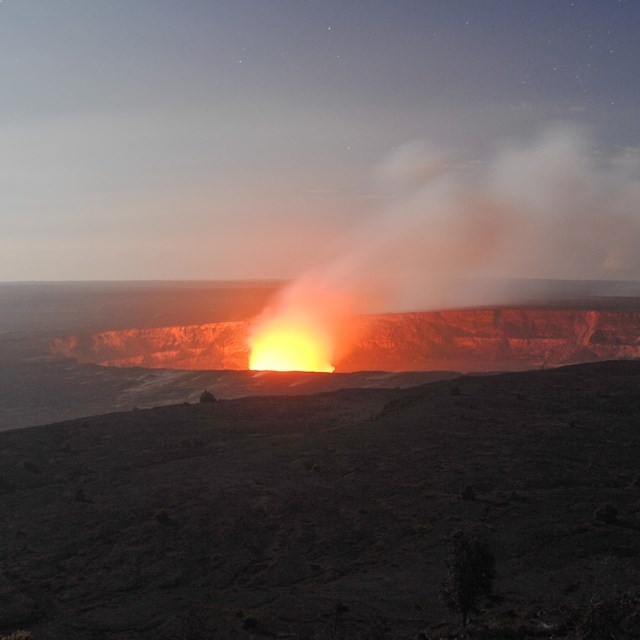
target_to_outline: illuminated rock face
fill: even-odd
[[[608,359],[640,358],[640,311],[629,311],[527,308],[502,308],[364,316],[352,318],[349,335],[357,336],[345,351],[346,355],[335,362],[336,371],[383,370],[389,371],[450,369],[466,371],[516,370]],[[110,366],[191,369],[247,369],[249,356],[247,341],[249,322],[225,322],[212,324],[102,332],[94,335],[56,340],[53,346],[55,352],[86,362]]]
[[[209,324],[109,331],[86,336],[75,336],[53,342],[53,351],[76,359],[81,362],[120,367],[172,368],[193,370],[224,369],[247,369],[248,349],[246,342],[248,322],[223,322]]]
[[[362,319],[361,339],[338,367],[348,370],[369,368],[376,361],[384,362],[384,368],[394,370],[454,369],[465,371],[488,371],[525,369],[596,360],[640,357],[640,312],[567,310],[525,308],[503,308],[392,315]]]

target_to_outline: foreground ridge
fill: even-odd
[[[496,558],[494,593],[470,613],[470,626],[485,637],[548,637],[574,633],[596,599],[633,602],[640,541],[639,479],[640,361],[596,363],[544,371],[461,378],[405,389],[345,390],[303,397],[258,397],[119,413],[0,434],[0,508],[5,516],[0,522],[0,634],[26,628],[39,638],[186,638],[197,630],[201,637],[412,638],[424,630],[435,637],[454,637],[460,616],[441,605],[437,591],[445,578],[447,545],[453,531],[471,527],[485,531]]]

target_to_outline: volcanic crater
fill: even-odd
[[[374,371],[432,371],[436,370],[479,371],[522,370],[602,360],[639,358],[640,354],[640,303],[627,301],[624,305],[609,302],[590,305],[503,307],[355,316],[345,322],[344,333],[352,338],[333,363],[337,372]],[[79,362],[111,367],[136,367],[193,370],[247,370],[249,358],[248,337],[252,326],[249,320],[107,331],[75,335],[55,340],[52,347],[54,352],[74,359]]]

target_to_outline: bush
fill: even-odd
[[[609,504],[605,504],[595,510],[593,516],[595,520],[608,524],[612,524],[616,522],[618,518],[618,512],[616,508]]]
[[[441,596],[445,604],[451,609],[461,613],[463,627],[467,625],[469,612],[481,596],[490,596],[492,589],[492,584],[495,577],[495,558],[483,533],[478,530],[458,530],[453,533],[450,539],[450,553],[446,561],[448,569],[447,577],[441,588]]]
[[[475,492],[472,486],[470,485],[466,485],[461,492],[460,496],[462,500],[466,500],[471,501],[475,500]]]
[[[199,398],[199,402],[202,403],[209,403],[216,402],[216,399],[214,395],[207,390],[204,390],[201,394]]]
[[[575,640],[599,640],[603,639],[626,640],[634,640],[640,637],[640,594],[632,592],[614,594],[608,597],[594,596],[591,600],[581,616],[576,627]]]
[[[607,600],[598,600],[591,603],[577,629],[577,638],[580,640],[597,640],[609,638],[618,638],[621,632],[620,625],[620,614],[619,609],[615,602]]]

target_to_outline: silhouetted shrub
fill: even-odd
[[[349,611],[349,606],[342,602],[336,602],[334,609],[334,633],[336,637],[337,637],[343,626],[343,618]]]
[[[440,590],[442,600],[451,610],[458,611],[462,614],[462,624],[466,627],[469,612],[481,596],[490,596],[492,589],[492,584],[495,577],[495,557],[491,551],[487,540],[480,530],[456,530],[450,537],[450,552],[446,562],[448,569],[447,577]]]
[[[33,637],[30,631],[19,630],[7,635],[0,636],[0,640],[29,640]]]
[[[175,526],[176,524],[175,520],[170,517],[166,510],[162,509],[158,509],[154,514],[154,518],[158,524],[170,526]]]
[[[335,605],[335,614],[338,615],[343,614],[349,612],[349,606],[341,602],[337,602]]]
[[[199,398],[199,402],[202,403],[209,403],[216,402],[216,399],[214,395],[207,390],[204,390],[201,394]]]
[[[23,467],[28,471],[32,473],[40,473],[40,468],[35,463],[30,460],[27,460],[23,462]]]
[[[595,520],[608,524],[611,524],[616,522],[618,518],[618,512],[616,508],[609,504],[605,504],[595,510],[593,516]]]
[[[206,612],[193,608],[178,616],[179,632],[176,636],[176,640],[208,640],[212,637],[208,622],[208,617]]]
[[[466,485],[461,492],[460,496],[462,500],[467,500],[471,501],[475,500],[475,492],[472,486],[470,485]]]
[[[596,600],[591,603],[584,616],[577,628],[577,640],[601,640],[611,638],[620,638],[622,633],[621,624],[621,613],[620,608],[616,602],[609,600]]]
[[[248,616],[244,618],[242,625],[245,630],[252,632],[259,632],[262,628],[262,624],[260,620],[254,616]]]

